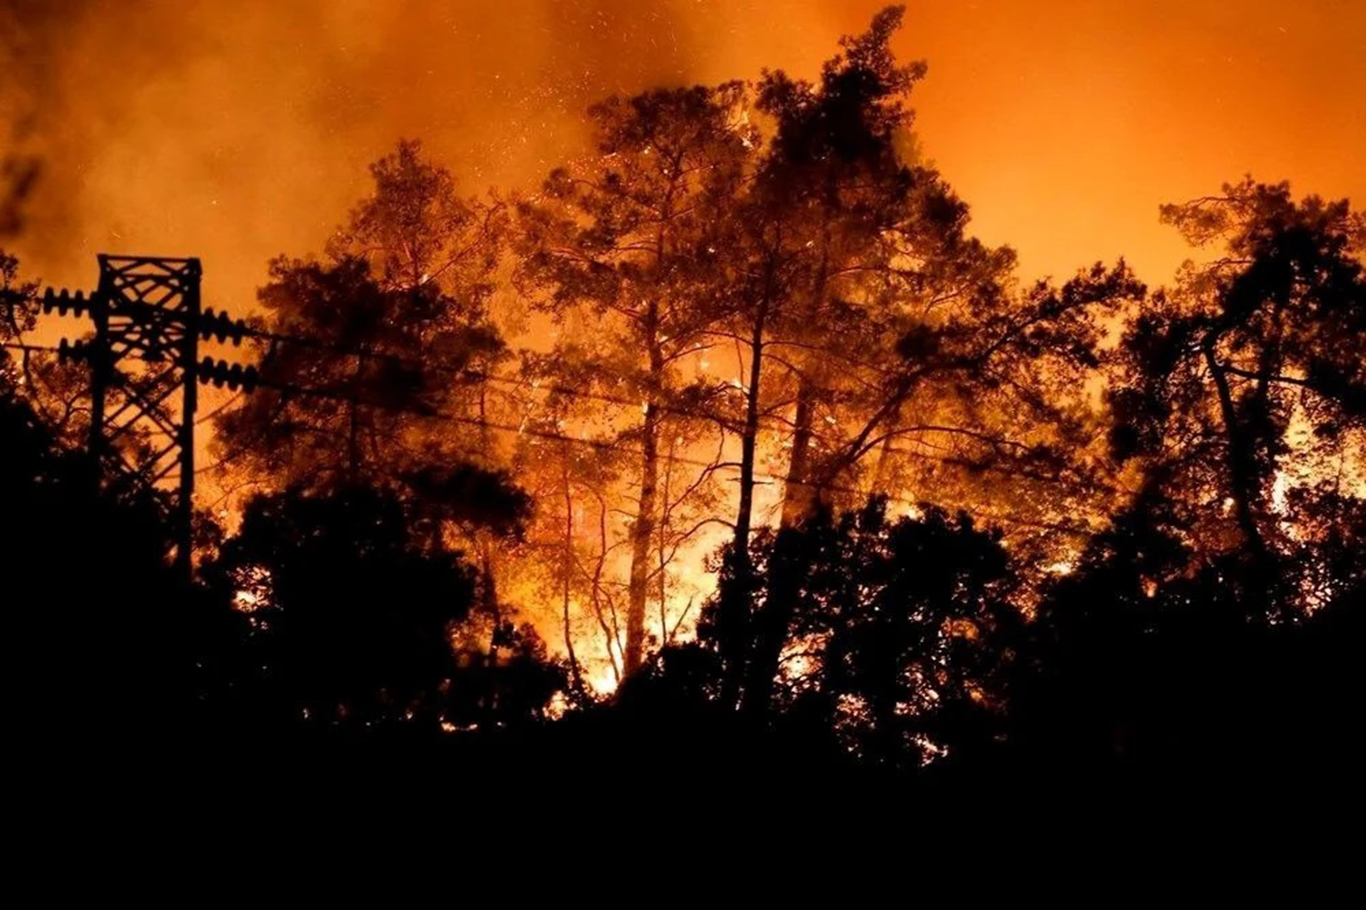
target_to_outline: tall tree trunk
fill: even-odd
[[[815,501],[810,468],[813,433],[812,423],[814,406],[814,389],[804,376],[800,381],[795,412],[792,452],[785,484],[784,497],[780,528],[794,528],[810,515]]]
[[[1260,530],[1256,520],[1252,502],[1254,496],[1251,457],[1251,452],[1243,436],[1226,374],[1216,358],[1211,342],[1204,345],[1205,360],[1216,388],[1226,439],[1226,463],[1230,477],[1230,486],[1237,522],[1248,546],[1258,550],[1262,543]]]
[[[480,606],[493,622],[493,633],[490,640],[489,657],[490,665],[496,665],[502,637],[502,622],[497,580],[497,554],[493,531],[476,528],[473,533],[479,553],[481,574],[480,595]],[[487,414],[487,383],[479,386],[479,418],[480,440],[484,455],[493,464],[493,440]]]
[[[573,504],[568,465],[567,454],[563,459],[563,492],[566,514],[563,559],[562,565],[563,579],[562,619],[565,646],[570,668],[572,691],[577,694],[582,692],[582,682],[573,642],[570,618],[571,584],[573,569]]]
[[[640,496],[631,534],[632,552],[628,589],[626,646],[623,661],[623,674],[628,677],[642,665],[644,654],[650,556],[655,520],[659,464],[658,451],[660,415],[655,397],[662,386],[664,367],[663,355],[657,342],[657,318],[652,304],[649,323],[650,351],[650,399],[646,404],[642,432]]]
[[[815,389],[809,375],[803,372],[799,377],[792,452],[784,493],[784,501],[780,527],[785,529],[794,527],[810,515],[815,502],[815,489],[811,483],[810,466]],[[826,205],[821,209],[820,255],[810,296],[808,317],[816,320],[823,311],[828,290],[831,238],[830,213],[838,204],[834,172],[830,171],[826,183]]]
[[[751,328],[750,357],[745,418],[741,436],[741,457],[739,483],[739,499],[731,546],[726,557],[729,564],[727,586],[720,594],[719,645],[725,669],[722,691],[722,702],[729,706],[737,704],[744,675],[749,621],[754,590],[753,568],[749,548],[752,529],[756,458],[765,330],[770,303],[770,295],[767,288]]]
[[[502,616],[497,584],[496,558],[492,530],[475,528],[472,533],[479,552],[480,564],[479,594],[481,610],[490,618],[492,628],[486,660],[487,672],[486,710],[490,726],[496,725],[499,696],[499,655],[507,631]],[[491,431],[487,420],[486,405],[487,386],[481,384],[479,398],[479,421],[481,441],[486,458],[493,454]]]
[[[669,645],[669,634],[667,605],[668,589],[668,547],[672,505],[672,479],[678,438],[670,438],[667,465],[665,469],[659,522],[657,522],[658,536],[656,546],[656,594],[658,601],[660,625],[660,647]]]
[[[1257,520],[1254,503],[1258,498],[1251,442],[1245,438],[1224,368],[1217,360],[1212,339],[1207,339],[1202,346],[1204,357],[1216,389],[1226,440],[1226,463],[1230,479],[1230,490],[1234,505],[1236,521],[1251,559],[1252,573],[1247,587],[1248,595],[1256,601],[1256,606],[1263,611],[1269,606],[1271,575],[1267,548]]]
[[[364,354],[357,354],[357,364],[348,401],[348,418],[347,481],[355,484],[359,478],[360,449],[359,436],[360,431],[359,414],[359,399],[364,367]]]
[[[739,485],[739,498],[732,542],[737,552],[745,554],[748,562],[748,544],[752,526],[757,440],[759,425],[760,389],[762,373],[763,343],[763,317],[762,312],[755,325],[751,342],[751,357],[746,400],[746,413],[741,438],[741,455]]]
[[[809,375],[804,373],[799,376],[792,450],[785,488],[779,532],[774,544],[766,602],[758,619],[751,658],[748,663],[742,701],[742,711],[753,716],[764,715],[768,709],[789,627],[796,608],[797,599],[809,570],[801,542],[800,526],[813,513],[816,500],[811,471],[814,412],[816,389]],[[830,272],[831,232],[830,214],[838,208],[839,202],[834,174],[831,170],[826,180],[826,203],[821,210],[819,256],[808,302],[807,319],[816,320],[825,309]]]
[[[878,456],[872,477],[868,489],[867,501],[871,503],[878,494],[887,490],[887,476],[890,469],[892,444],[892,437],[888,436],[878,447]]]
[[[667,242],[666,233],[672,217],[673,196],[678,184],[680,171],[676,160],[670,173],[674,175],[663,199],[653,246],[655,288],[651,289],[642,323],[642,335],[649,359],[648,392],[642,429],[642,450],[639,500],[632,530],[632,558],[628,583],[627,632],[623,663],[623,676],[630,676],[642,665],[644,656],[650,553],[654,529],[658,476],[658,451],[660,415],[658,397],[663,392],[666,366],[662,348],[659,301],[659,280],[665,269]]]
[[[792,453],[788,474],[781,521],[768,574],[768,591],[764,608],[757,616],[753,648],[746,671],[742,708],[747,715],[762,715],[768,710],[784,646],[799,594],[807,574],[807,562],[802,551],[802,525],[812,512],[814,499],[809,477],[810,471],[814,390],[804,377],[799,385]]]
[[[482,577],[480,589],[481,606],[486,613],[493,618],[495,625],[495,633],[491,645],[491,654],[496,657],[496,652],[500,639],[497,628],[501,623],[500,606],[495,572],[496,572],[494,551],[488,532],[478,532],[480,539],[480,569]]]

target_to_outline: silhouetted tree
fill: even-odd
[[[1010,733],[999,767],[1065,781],[1197,781],[1215,773],[1220,781],[1264,787],[1269,783],[1340,771],[1355,753],[1346,721],[1363,695],[1361,680],[1352,677],[1342,656],[1362,646],[1363,560],[1360,554],[1338,563],[1340,597],[1314,615],[1272,625],[1247,614],[1242,553],[1235,552],[1199,559],[1186,542],[1190,538],[1159,484],[1152,485],[1089,546],[1073,572],[1048,586],[1013,669],[1009,687]],[[1366,530],[1358,511],[1352,534]]]
[[[919,497],[966,504],[965,485],[989,472],[993,482],[1013,481],[1011,508],[997,511],[997,520],[1048,525],[1065,522],[1070,508],[1038,494],[1043,485],[1054,498],[1084,477],[1070,451],[1097,436],[1099,421],[1081,392],[1097,365],[1104,315],[1144,290],[1124,266],[1090,268],[1059,288],[1045,281],[1021,290],[1012,286],[1013,252],[987,248],[967,234],[967,209],[934,170],[916,162],[910,144],[911,113],[904,104],[924,64],[898,65],[889,47],[903,11],[894,7],[880,12],[864,35],[842,39],[843,53],[827,63],[816,86],[773,73],[760,86],[759,107],[776,121],[776,132],[755,181],[757,238],[750,241],[754,295],[743,309],[750,370],[745,437],[755,434],[763,378],[760,361],[777,364],[787,391],[777,400],[794,408],[783,444],[789,451],[781,515],[782,527],[797,527],[819,508],[856,507],[868,461],[874,461],[872,489],[916,485]],[[794,561],[781,589],[773,591],[759,635],[749,635],[742,583],[719,623],[753,648],[747,655],[726,647],[731,690],[755,713],[765,711],[804,570]],[[746,571],[742,537],[752,519],[753,457],[748,437],[742,454],[740,512],[730,557],[736,579]],[[911,440],[917,448],[897,450],[898,440]]]
[[[447,300],[436,289],[386,290],[372,275],[364,259],[345,259],[331,263],[278,259],[271,265],[272,282],[261,290],[259,299],[269,314],[264,326],[273,334],[304,339],[273,344],[261,363],[262,390],[219,419],[219,450],[256,476],[274,486],[302,484],[322,488],[338,482],[391,482],[406,467],[440,458],[446,425],[422,415],[434,415],[445,404],[449,390],[459,386],[458,370],[484,353],[499,350],[502,341],[484,327],[452,323]],[[433,369],[422,362],[423,355],[439,358]]]
[[[323,492],[296,489],[251,499],[244,511],[241,529],[221,545],[219,556],[204,572],[216,587],[232,597],[248,623],[243,665],[252,671],[242,686],[284,717],[326,724],[367,724],[414,721],[432,728],[438,721],[472,723],[469,713],[478,707],[480,720],[536,715],[562,681],[562,673],[546,660],[543,647],[527,630],[509,635],[513,656],[497,665],[488,664],[479,648],[475,662],[459,661],[455,645],[474,602],[476,574],[457,553],[423,531],[399,497],[382,489],[346,486]]]
[[[835,520],[820,512],[800,527],[761,532],[751,545],[755,577],[749,586],[760,630],[774,590],[788,597],[787,579],[799,564],[801,582],[781,650],[774,723],[816,724],[862,762],[912,769],[948,752],[981,751],[1002,726],[1004,669],[1019,638],[1023,618],[1015,600],[1019,582],[996,532],[982,532],[963,514],[953,518],[933,506],[895,519],[888,516],[886,499],[876,498],[862,509]],[[705,640],[714,641],[716,611],[734,577],[725,574],[700,630]]]
[[[22,396],[59,443],[68,447],[77,447],[85,444],[88,431],[88,407],[83,406],[88,393],[89,367],[78,362],[64,363],[44,351],[14,350],[6,362],[6,378],[10,389]],[[0,249],[0,340],[10,343],[35,344],[33,333],[39,312],[38,295],[39,283],[21,277],[18,258]]]
[[[200,669],[222,630],[227,609],[215,609],[171,571],[166,558],[171,545],[164,507],[152,493],[101,489],[97,468],[83,452],[67,449],[16,391],[14,366],[7,352],[0,352],[0,497],[6,518],[0,525],[0,566],[4,569],[7,636],[5,719],[18,761],[81,759],[95,742],[105,744],[111,752],[149,747],[187,734],[196,720],[205,679]]]
[[[1303,546],[1332,533],[1362,480],[1361,459],[1366,421],[1366,286],[1360,256],[1366,236],[1362,214],[1351,212],[1346,202],[1327,203],[1313,196],[1296,203],[1285,184],[1265,186],[1248,181],[1225,186],[1223,195],[1163,208],[1163,215],[1197,245],[1220,244],[1220,255],[1206,265],[1187,264],[1175,288],[1154,297],[1128,329],[1117,355],[1121,378],[1111,395],[1117,418],[1111,441],[1119,458],[1141,457],[1145,469],[1164,479],[1162,493],[1185,518],[1197,553],[1207,556],[1241,552],[1245,569],[1232,578],[1251,612],[1274,615],[1302,600],[1301,572],[1288,570]],[[1296,558],[1301,569],[1312,562]]]
[[[262,685],[285,710],[319,722],[401,720],[413,716],[432,718],[440,685],[450,672],[452,626],[468,614],[474,594],[474,576],[454,552],[415,541],[401,502],[388,493],[364,487],[342,487],[324,494],[296,489],[252,499],[245,508],[239,532],[222,544],[217,560],[204,571],[233,596],[250,622],[252,661],[261,667]]]
[[[24,332],[32,329],[35,321],[37,283],[20,280],[18,258],[0,249],[0,307],[4,308],[0,313],[0,336],[7,340],[18,337]]]
[[[502,203],[458,198],[451,173],[423,159],[417,142],[401,142],[397,150],[371,166],[375,192],[357,206],[329,244],[326,261],[278,259],[271,264],[271,281],[258,294],[267,315],[262,326],[272,338],[261,364],[263,390],[218,420],[217,447],[228,472],[277,489],[292,485],[323,489],[338,483],[385,485],[408,496],[428,496],[424,517],[434,534],[451,533],[480,556],[479,605],[489,632],[489,660],[496,660],[503,630],[510,629],[496,587],[495,542],[521,521],[496,528],[479,522],[480,500],[452,503],[450,477],[510,486],[489,423],[489,382],[494,366],[506,356],[506,347],[488,312],[506,221]]]
[[[504,467],[491,426],[493,405],[490,373],[509,356],[490,312],[508,229],[508,207],[498,198],[460,197],[453,174],[423,156],[420,142],[406,139],[392,152],[370,166],[374,192],[352,209],[348,221],[332,237],[327,248],[331,259],[359,258],[369,263],[377,282],[386,290],[406,292],[416,299],[427,297],[435,303],[435,316],[419,331],[420,343],[405,350],[410,357],[435,361],[437,372],[433,379],[445,409],[475,422],[464,426],[446,424],[438,435],[426,427],[427,439],[445,438],[445,448],[456,445],[461,458],[493,472]],[[479,555],[481,570],[481,607],[495,625],[502,623],[497,586],[496,534],[491,528],[461,528]]]

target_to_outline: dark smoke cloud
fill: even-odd
[[[202,0],[0,0],[0,63],[6,75],[0,98],[0,156],[44,165],[41,182],[24,175],[28,217],[19,251],[50,280],[80,282],[101,250],[203,254],[210,279],[237,299],[248,296],[271,254],[316,249],[366,185],[365,166],[403,137],[423,138],[429,152],[451,166],[469,190],[531,183],[582,143],[582,109],[606,94],[695,80],[716,20],[731,15],[724,1],[477,0],[421,3],[321,0],[206,2]]]
[[[583,108],[604,95],[660,85],[754,77],[764,65],[812,76],[843,33],[861,30],[884,0],[13,0],[0,0],[0,161],[12,160],[9,189],[24,188],[22,236],[4,241],[24,258],[27,273],[59,284],[88,284],[99,250],[201,255],[214,305],[248,305],[270,255],[317,250],[367,185],[366,166],[404,137],[418,138],[472,190],[529,185],[583,145]],[[1080,262],[1126,254],[1150,281],[1162,281],[1186,253],[1179,237],[1156,221],[1157,203],[1199,195],[1242,173],[1295,181],[1298,190],[1361,197],[1366,115],[1357,100],[1366,90],[1366,3],[1331,0],[1153,0],[1140,4],[1066,0],[913,0],[898,52],[930,61],[930,75],[914,99],[925,149],[974,208],[976,230],[987,242],[1016,244],[1027,272],[1066,274]]]
[[[0,161],[0,241],[17,235],[22,227],[24,202],[34,189],[41,170],[37,159],[11,155]]]

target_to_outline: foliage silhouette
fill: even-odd
[[[1281,780],[1311,768],[1324,776],[1343,769],[1359,753],[1343,723],[1364,691],[1351,672],[1348,652],[1361,644],[1363,592],[1360,548],[1351,567],[1339,563],[1338,596],[1314,615],[1269,626],[1261,617],[1258,601],[1249,601],[1240,585],[1230,584],[1246,566],[1237,554],[1216,556],[1193,570],[1191,550],[1170,528],[1161,498],[1144,498],[1090,545],[1075,574],[1057,581],[1046,593],[1012,677],[1009,764],[1060,778],[1077,772],[1092,778],[1195,780],[1217,774],[1227,781]],[[1287,562],[1274,568],[1289,575],[1295,569]],[[1355,534],[1366,530],[1358,515]]]
[[[1023,621],[1015,600],[1020,583],[997,533],[979,531],[965,514],[954,517],[929,505],[914,516],[888,517],[886,500],[876,498],[864,508],[835,519],[822,512],[801,527],[761,533],[752,544],[750,589],[755,615],[763,619],[773,590],[794,591],[796,605],[785,631],[774,707],[777,724],[819,731],[858,762],[895,768],[916,768],[941,755],[985,748],[1002,724],[1004,675],[1012,650],[1018,647]],[[698,670],[709,665],[699,656],[676,650],[658,668],[664,681],[673,676],[693,700],[720,698],[720,687]],[[716,616],[736,577],[723,573],[719,590],[698,628],[702,642],[717,643]]]
[[[476,573],[452,550],[419,529],[401,499],[385,489],[351,486],[324,492],[293,490],[255,497],[245,506],[240,531],[225,541],[204,575],[221,596],[234,598],[245,624],[239,660],[251,712],[273,711],[278,721],[357,726],[410,723],[434,730],[441,723],[466,725],[491,720],[500,722],[539,716],[553,693],[563,686],[563,673],[547,660],[543,647],[529,630],[508,631],[510,653],[491,666],[482,652],[456,654],[455,643],[475,601]]]
[[[6,518],[0,527],[0,559],[8,582],[4,597],[8,625],[6,717],[24,745],[54,758],[81,741],[141,746],[171,740],[190,729],[204,679],[200,669],[211,642],[225,627],[226,615],[172,574],[164,559],[171,545],[163,504],[138,491],[98,488],[96,466],[84,455],[64,448],[7,380],[12,363],[0,353],[0,497]]]
[[[1269,186],[1248,179],[1214,196],[1163,208],[1163,215],[1195,244],[1219,244],[1221,256],[1204,266],[1187,265],[1175,289],[1153,296],[1131,322],[1115,355],[1118,379],[1110,395],[1116,418],[1111,441],[1118,459],[1139,458],[1150,477],[1162,479],[1162,493],[1185,519],[1200,553],[1240,553],[1245,567],[1228,580],[1270,617],[1305,609],[1300,572],[1280,573],[1298,548],[1313,562],[1312,551],[1351,510],[1351,483],[1360,471],[1360,440],[1366,421],[1366,286],[1360,255],[1366,240],[1363,217],[1343,202],[1328,203],[1314,196],[1295,202],[1285,184]],[[1277,504],[1277,483],[1291,487],[1284,503]],[[1307,472],[1316,482],[1293,482]]]

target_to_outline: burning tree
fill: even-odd
[[[710,306],[725,225],[733,216],[731,202],[740,189],[753,139],[750,131],[736,121],[743,87],[733,84],[719,87],[653,91],[630,99],[614,98],[591,109],[596,135],[595,153],[550,175],[539,195],[522,206],[522,281],[565,333],[552,355],[538,367],[551,382],[573,384],[591,408],[593,394],[639,403],[639,418],[611,428],[618,447],[636,452],[629,516],[629,579],[625,598],[623,672],[634,673],[644,657],[651,580],[662,581],[668,563],[658,556],[672,544],[657,541],[661,519],[677,506],[662,500],[660,482],[675,462],[664,457],[671,439],[691,437],[694,426],[716,422],[708,408],[719,390],[703,376],[689,375],[689,367],[712,346],[708,331],[717,316]]]

